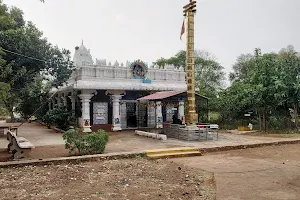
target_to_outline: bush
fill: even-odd
[[[43,118],[43,123],[44,121],[49,128],[52,125],[57,126],[57,128],[59,128],[63,130],[67,130],[71,124],[71,123],[73,119],[72,115],[72,111],[68,111],[66,107],[60,106],[62,107],[56,107],[51,110],[49,110]]]
[[[267,122],[269,123],[267,124],[269,129],[274,130],[284,130],[285,128],[285,119],[282,117],[277,117],[273,116],[269,117],[269,118]]]
[[[80,155],[98,154],[102,154],[108,141],[108,134],[104,130],[100,130],[95,133],[90,134],[86,133],[84,133],[81,131],[77,129],[72,129],[74,130],[70,130],[66,131],[63,135],[63,139],[65,140],[65,149],[69,149],[70,153],[76,150],[78,151]]]

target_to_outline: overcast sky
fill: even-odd
[[[161,57],[170,57],[185,47],[185,43],[179,39],[183,17],[183,7],[189,0],[46,0],[44,4],[37,0],[4,0],[5,4],[17,6],[24,11],[26,20],[34,22],[52,44],[55,44],[62,48],[66,48],[74,52],[74,47],[80,45],[82,39],[86,47],[91,50],[92,58],[106,59],[112,63],[116,60],[123,62],[140,59],[150,63]],[[277,51],[281,48],[291,44],[300,52],[300,0],[197,0],[197,13],[195,19],[195,48],[212,52],[228,73],[237,56],[243,53],[252,53],[255,47],[261,47],[263,52]]]

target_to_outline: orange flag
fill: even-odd
[[[185,22],[184,24],[185,21],[183,19],[182,27],[181,31],[180,40],[182,40],[182,36],[185,32]]]

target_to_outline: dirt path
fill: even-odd
[[[165,160],[155,161],[151,161],[141,158],[127,159],[104,161],[80,163],[80,164],[33,166],[0,169],[0,199],[39,200],[57,200],[59,199],[70,200],[82,199],[129,200],[164,200],[171,199],[194,200],[211,200],[215,199],[215,183],[212,173],[185,167],[176,163]]]
[[[185,164],[190,167],[199,168],[210,172],[214,172],[217,186],[217,199],[224,200],[294,200],[298,200],[300,195],[300,147],[299,143],[294,145],[289,145],[265,147],[252,149],[238,150],[208,154],[201,157],[174,159],[173,161],[180,164]]]

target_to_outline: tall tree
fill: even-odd
[[[199,94],[212,98],[216,97],[218,90],[223,87],[223,82],[225,79],[225,74],[223,71],[224,68],[220,65],[210,53],[197,50],[195,52],[195,76],[196,86],[199,90]],[[179,51],[176,55],[171,57],[167,59],[165,58],[161,58],[152,63],[155,65],[158,65],[161,69],[166,65],[173,65],[177,68],[181,66],[181,67],[185,68],[186,52],[184,51]]]
[[[25,98],[29,93],[27,85],[33,82],[42,74],[46,74],[51,77],[51,81],[55,87],[63,84],[67,80],[71,73],[72,63],[70,59],[70,52],[67,50],[61,50],[57,47],[53,46],[43,37],[43,33],[31,22],[25,22],[22,11],[15,7],[10,8],[7,6],[0,0],[0,47],[6,54],[2,54],[2,58],[8,64],[0,66],[1,77],[0,78],[0,82],[8,84],[11,89],[10,90],[5,105],[11,114],[13,112],[13,108],[23,104]]]
[[[271,53],[261,54],[261,49],[255,49],[254,55],[249,54],[238,57],[236,64],[233,67],[233,73],[230,74],[230,78],[232,82],[232,87],[228,88],[225,94],[221,95],[223,97],[219,100],[223,101],[219,110],[223,110],[226,102],[228,108],[235,106],[236,110],[227,115],[237,119],[237,113],[244,112],[248,109],[255,110],[258,114],[258,121],[262,118],[264,131],[268,129],[268,124],[274,127],[278,127],[278,123],[282,123],[288,119],[291,121],[289,114],[289,110],[291,110],[293,115],[292,119],[296,127],[298,127],[298,111],[300,95],[300,59],[299,55],[291,45],[283,49],[278,53]],[[248,88],[239,90],[243,98],[238,101],[234,101],[235,97],[232,95],[239,88],[243,88],[246,84]],[[247,107],[241,106],[241,105],[247,105]],[[227,100],[231,98],[231,102]],[[273,124],[277,122],[277,126]],[[280,125],[282,129],[284,125]]]
[[[254,67],[255,63],[253,58],[255,57],[251,54],[243,54],[238,57],[236,62],[233,66],[233,72],[230,73],[229,76],[230,81],[242,81],[246,79],[247,79],[252,68]]]

